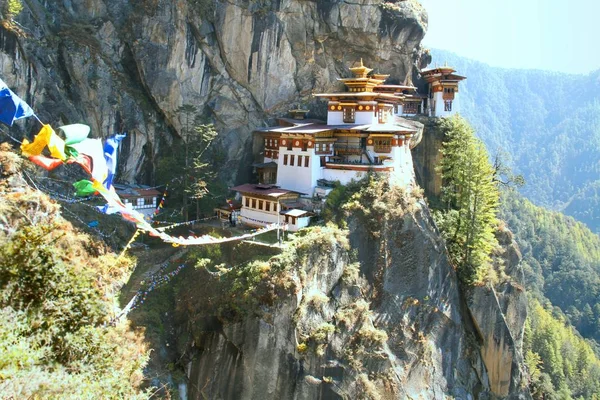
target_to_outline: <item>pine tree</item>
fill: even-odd
[[[490,253],[497,244],[494,234],[498,209],[499,197],[494,171],[483,143],[475,137],[473,130],[464,119],[457,116],[442,121],[442,128],[446,133],[447,140],[441,150],[443,157],[439,167],[443,179],[442,198],[445,209],[437,217],[441,229],[446,239],[451,258],[459,268],[459,272],[463,281],[470,284],[483,283],[490,269]]]

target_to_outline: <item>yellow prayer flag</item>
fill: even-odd
[[[33,142],[31,144],[26,138],[20,148],[26,157],[40,155],[46,146],[48,147],[52,157],[62,160],[66,159],[64,142],[54,131],[50,125],[44,125],[35,137]]]

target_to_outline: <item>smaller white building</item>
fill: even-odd
[[[241,200],[240,219],[243,224],[250,226],[261,227],[276,223],[281,224],[287,224],[289,230],[294,232],[307,226],[310,221],[311,213],[302,209],[302,205],[299,201],[299,197],[302,193],[291,190],[284,189],[272,184],[244,184],[232,188],[232,190],[238,192],[241,196]]]
[[[421,71],[421,76],[429,83],[429,93],[428,114],[432,117],[448,117],[460,112],[459,91],[459,82],[467,78],[466,77],[456,74],[454,68],[445,66]]]
[[[139,185],[133,185],[113,184],[116,192],[122,200],[126,207],[135,210],[148,217],[152,215],[157,207],[158,201],[158,197],[161,196],[161,192],[145,186]]]

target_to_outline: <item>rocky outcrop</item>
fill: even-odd
[[[337,88],[336,78],[348,75],[347,66],[362,58],[379,71],[388,72],[400,82],[408,75],[416,77],[417,67],[429,62],[419,46],[427,25],[427,15],[417,1],[384,2],[377,0],[340,1],[262,0],[182,0],[172,1],[82,0],[49,2],[34,0],[24,2],[25,8],[18,18],[24,37],[0,28],[0,62],[3,79],[34,107],[41,119],[54,125],[81,122],[91,125],[93,135],[104,137],[116,131],[127,131],[129,135],[123,146],[120,179],[152,182],[157,157],[181,134],[182,127],[177,109],[184,104],[193,104],[204,120],[214,122],[219,132],[218,146],[226,150],[225,177],[230,182],[244,180],[251,162],[251,133],[254,128],[266,125],[270,118],[284,114],[290,107],[299,103],[317,113],[325,109],[310,94]],[[33,121],[22,127],[22,134],[31,135],[37,128]]]
[[[463,301],[456,274],[448,260],[444,245],[423,201],[397,189],[380,187],[374,189],[379,205],[366,198],[358,199],[348,219],[348,232],[330,227],[318,227],[303,236],[267,264],[251,267],[268,272],[258,287],[252,289],[252,298],[263,299],[241,318],[232,318],[223,304],[245,296],[240,286],[232,293],[217,287],[225,279],[198,271],[185,280],[189,289],[176,289],[179,326],[178,352],[172,358],[185,365],[189,399],[279,399],[408,398],[439,399],[451,397],[459,399],[529,398],[521,389],[520,348],[524,318],[521,307],[523,298],[507,289],[513,283],[495,289],[492,302],[486,298],[486,290],[478,289],[468,302]],[[200,290],[203,294],[201,298],[194,296],[187,296]],[[275,298],[264,293],[277,293]]]
[[[517,245],[508,229],[503,229],[498,231],[496,235],[501,247],[494,258],[496,270],[507,275],[499,285],[472,288],[469,292],[467,303],[477,332],[482,343],[481,352],[489,377],[491,390],[496,395],[502,397],[518,398],[527,396],[525,389],[526,383],[522,351],[523,331],[527,314],[527,296],[524,289],[524,274],[520,265],[521,255]]]
[[[419,146],[415,147],[412,151],[416,180],[420,187],[424,189],[426,197],[432,202],[436,202],[439,198],[441,191],[442,182],[441,175],[436,170],[437,165],[439,165],[442,156],[440,152],[444,139],[444,133],[440,127],[440,120],[435,118],[420,117],[416,119],[424,125],[423,137]]]

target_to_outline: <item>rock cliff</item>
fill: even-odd
[[[407,75],[416,80],[417,66],[424,66],[430,60],[420,47],[427,25],[427,14],[417,1],[383,2],[379,0],[342,1],[262,0],[132,0],[64,0],[53,2],[31,0],[24,3],[25,8],[18,17],[20,35],[0,27],[0,61],[3,79],[34,107],[42,121],[54,124],[84,122],[92,126],[93,135],[104,137],[116,131],[127,131],[130,137],[124,142],[120,180],[151,183],[157,159],[166,146],[179,138],[182,129],[177,110],[183,104],[193,104],[206,119],[215,123],[219,133],[219,144],[227,151],[226,178],[229,182],[246,180],[251,157],[251,133],[254,128],[266,125],[270,118],[284,114],[294,105],[302,104],[318,115],[325,107],[314,100],[311,93],[338,88],[336,78],[348,75],[347,67],[362,57],[368,64],[403,81]],[[38,128],[31,122],[22,130],[28,134]]]
[[[379,182],[363,183],[358,195],[345,202],[339,221],[346,221],[347,229],[321,225],[301,234],[282,253],[269,258],[261,246],[244,244],[216,249],[203,249],[191,258],[204,259],[210,255],[211,262],[196,270],[187,270],[179,281],[174,282],[173,294],[163,306],[170,316],[163,323],[164,336],[156,344],[155,365],[174,365],[166,374],[179,375],[189,399],[352,399],[356,398],[423,399],[528,399],[520,352],[527,299],[520,285],[519,255],[508,232],[498,233],[503,248],[495,255],[497,267],[502,266],[508,275],[498,287],[475,288],[463,295],[455,272],[448,260],[444,245],[423,201],[417,193],[407,193]]]

